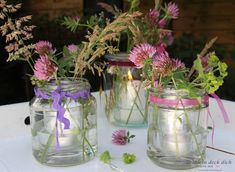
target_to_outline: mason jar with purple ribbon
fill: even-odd
[[[37,161],[43,164],[51,166],[68,166],[81,164],[90,160],[93,159],[97,150],[97,129],[96,102],[95,98],[90,93],[90,86],[86,79],[80,79],[74,80],[71,78],[63,78],[58,84],[55,80],[40,88],[39,87],[34,89],[35,93],[35,97],[31,100],[30,105],[31,130],[32,132],[32,146],[33,154]]]
[[[136,67],[128,58],[128,54],[124,53],[120,53],[116,55],[107,55],[106,58],[108,62],[106,73],[104,80],[105,96],[106,100],[105,105],[106,114],[110,122],[111,122],[115,125],[123,127],[131,127],[135,128],[140,127],[147,127],[147,113],[146,108],[147,102],[147,98],[145,95],[145,90],[144,85],[142,81],[141,74],[141,69],[136,68]]]
[[[208,113],[207,109],[209,100],[208,96],[201,90],[197,90],[201,97],[194,97],[190,95],[188,90],[181,89],[177,90],[172,87],[168,87],[161,90],[156,89],[150,89],[149,103],[150,101],[148,123],[147,154],[150,159],[158,165],[170,169],[187,169],[200,166],[205,157],[207,138]]]

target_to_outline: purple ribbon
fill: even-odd
[[[52,105],[55,110],[57,110],[56,123],[56,149],[59,149],[60,147],[58,138],[58,134],[57,121],[58,121],[64,124],[64,129],[69,129],[70,125],[70,120],[64,117],[65,111],[65,109],[62,104],[63,98],[70,98],[74,100],[76,100],[80,98],[86,98],[90,96],[90,91],[86,90],[84,90],[73,93],[67,91],[63,91],[62,92],[61,87],[58,86],[52,93],[42,91],[41,89],[37,88],[34,89],[35,95],[40,98],[46,99],[50,99],[50,97],[53,101]]]

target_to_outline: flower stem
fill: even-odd
[[[131,44],[130,46],[131,40],[129,33],[127,33],[127,52],[129,53],[131,49]]]
[[[85,136],[84,139],[91,149],[92,152],[95,156],[95,151],[89,141]]]
[[[139,111],[141,115],[143,118],[144,122],[146,122],[146,118],[147,116],[148,115],[144,114],[143,113],[137,102],[135,101],[134,103]],[[140,84],[140,88],[139,87],[137,91],[137,88],[136,90],[134,85],[132,82],[132,85],[135,91],[137,97],[140,103],[141,103],[141,99],[139,95],[139,91],[140,89],[142,84],[142,81]],[[143,108],[142,104],[141,107]]]
[[[180,153],[179,152],[179,148],[178,137],[176,129],[176,124],[177,120],[176,115],[176,111],[174,111],[174,121],[173,125],[174,129],[174,137],[176,149],[176,157],[180,158],[179,157]]]
[[[149,91],[147,88],[146,92],[146,96],[145,107],[144,116],[144,120],[147,122],[148,109],[149,105],[149,100],[148,102],[149,96]]]
[[[174,77],[171,77],[172,81],[174,85],[175,89],[177,89],[177,87]]]
[[[40,158],[40,162],[44,163],[43,162],[45,161],[46,157],[48,154],[49,147],[50,147],[55,138],[55,128],[54,128],[48,139],[44,149],[42,153]]]
[[[83,103],[82,106],[82,112],[83,110],[82,119],[82,140],[83,138],[82,143],[83,160],[85,160],[85,142],[87,143],[91,150],[94,155],[95,155],[95,151],[89,141],[86,136],[87,131],[85,127],[85,122],[86,120],[89,127],[91,124],[90,125],[87,117],[89,115],[84,113],[85,111],[85,107]]]
[[[146,117],[145,116],[141,110],[138,104],[136,102],[133,104],[135,104],[140,113],[143,118],[144,121],[146,121]]]
[[[197,149],[200,155],[200,159],[203,160],[203,156],[200,150],[199,144],[195,135],[192,129],[189,118],[187,112],[187,110],[186,110],[181,98],[177,93],[177,96],[183,108],[187,124],[192,135],[197,147]],[[176,84],[174,79],[172,76],[172,80],[175,88],[176,90]],[[178,147],[176,144],[176,149],[177,151],[177,147]],[[178,106],[177,104],[176,108]]]
[[[83,111],[82,118],[82,157],[84,161],[85,159],[85,134],[86,134],[84,125],[85,121],[84,115],[85,117],[84,110],[84,104],[82,104],[82,113]]]
[[[194,133],[191,126],[190,122],[189,117],[186,110],[184,106],[183,107],[185,116],[187,124],[191,133],[196,144],[197,150],[200,155],[200,159],[203,160],[203,154],[201,152],[198,141],[195,134]],[[183,106],[183,103],[181,99],[180,100],[180,101]]]
[[[180,152],[179,150],[178,137],[176,129],[176,124],[178,117],[176,117],[176,113],[179,102],[180,101],[178,101],[174,111],[174,121],[173,125],[174,129],[174,137],[176,149],[176,157],[179,158]]]
[[[27,61],[32,71],[34,71],[34,67],[33,66],[29,60],[29,58]]]
[[[77,25],[84,27],[86,27],[93,30],[95,29],[89,25],[85,24],[80,24],[80,23]]]

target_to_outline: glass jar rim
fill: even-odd
[[[114,66],[135,67],[135,64],[128,59],[129,55],[128,53],[120,52],[122,53],[113,54],[109,54],[105,55],[105,59],[107,59],[109,64],[109,65]]]
[[[40,89],[44,91],[49,92],[53,91],[59,87],[63,90],[66,91],[72,91],[86,90],[90,90],[91,87],[87,79],[83,78],[78,78],[74,79],[73,77],[59,77],[58,80],[54,79],[51,80],[42,87],[39,87]]]
[[[209,99],[208,95],[205,94],[204,90],[200,89],[198,89],[199,93],[201,90],[201,93],[196,97],[191,97],[188,90],[186,89],[179,89],[177,90],[173,87],[168,87],[161,90],[157,90],[157,88],[150,88],[149,101],[154,104],[155,104],[160,107],[171,108],[180,108],[180,109],[196,107],[208,107],[209,103]]]
[[[175,96],[177,99],[178,95],[179,95],[189,99],[195,99],[195,97],[190,97],[189,90],[187,89],[175,89],[173,85],[170,85],[166,86],[167,87],[161,89],[160,87],[160,89],[155,87],[152,87],[149,89],[150,93],[154,94],[155,95],[159,95],[157,96],[161,97],[165,95],[163,94],[171,96]],[[207,92],[206,94],[205,90],[198,88],[196,88],[197,92],[199,96],[197,97],[200,97],[207,96]]]

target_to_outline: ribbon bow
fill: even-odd
[[[52,105],[55,110],[57,110],[56,121],[56,149],[60,149],[58,131],[57,125],[57,121],[58,121],[64,124],[64,129],[69,129],[70,127],[70,120],[64,117],[65,112],[65,108],[62,106],[62,102],[65,97],[68,98],[72,98],[70,99],[76,100],[79,98],[86,98],[90,96],[90,91],[86,90],[84,90],[73,93],[66,91],[62,91],[61,87],[58,86],[52,93],[45,92],[38,88],[35,88],[34,91],[36,96],[45,99],[49,100],[48,99],[52,98],[53,102]]]

